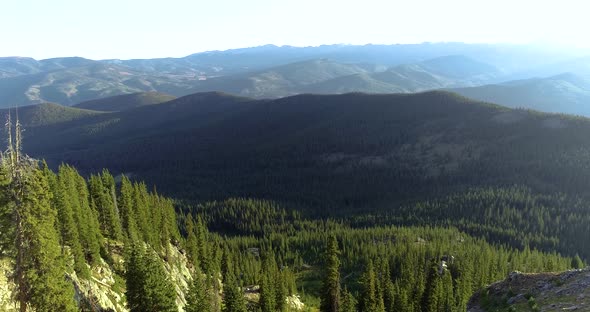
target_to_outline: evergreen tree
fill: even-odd
[[[75,187],[72,192],[78,195],[81,214],[80,215],[79,227],[80,241],[85,253],[86,258],[90,264],[97,264],[100,258],[100,251],[103,246],[104,239],[100,231],[100,227],[97,212],[91,208],[89,200],[89,193],[88,186],[84,178],[75,171]]]
[[[189,263],[195,268],[200,267],[199,258],[199,252],[198,247],[197,237],[195,233],[195,226],[192,214],[188,214],[188,215],[185,219],[185,228],[187,233],[187,237],[185,243],[185,247]]]
[[[444,270],[441,282],[442,290],[442,301],[439,305],[439,311],[450,312],[455,311],[454,294],[454,288],[451,272]]]
[[[126,294],[129,308],[131,312],[155,311],[170,312],[176,312],[178,309],[176,305],[176,295],[175,290],[164,269],[158,256],[152,251],[146,250],[135,242],[131,248],[127,263],[126,282],[127,290]]]
[[[235,271],[233,265],[233,261],[232,263],[230,252],[226,244],[223,249],[223,251],[221,263],[221,273],[223,278],[227,277],[228,276],[230,271]]]
[[[122,227],[125,233],[127,238],[132,241],[136,241],[139,237],[138,236],[138,232],[134,210],[134,202],[133,204],[134,196],[134,191],[133,186],[131,182],[126,176],[122,176],[120,189],[120,193],[118,199],[118,206],[120,214]]]
[[[286,282],[285,271],[281,270],[282,271],[275,271],[275,277],[276,275],[275,284],[276,292],[275,290],[276,298],[276,311],[285,311],[287,308],[286,298],[288,294],[288,291],[286,286]]]
[[[342,294],[342,303],[341,307],[340,312],[356,312],[357,310],[357,302],[353,295],[348,291],[346,287],[345,287]]]
[[[234,273],[231,269],[224,278],[224,285],[223,289],[224,293],[223,302],[223,312],[247,312],[246,304],[245,299],[239,284]]]
[[[212,255],[211,251],[208,245],[208,234],[207,229],[203,221],[200,216],[197,217],[196,230],[196,239],[198,247],[199,262],[200,262],[202,270],[207,274],[213,274],[214,270],[213,271]]]
[[[571,266],[572,268],[576,269],[580,269],[584,267],[584,263],[583,262],[577,253],[572,259]]]
[[[361,296],[359,302],[359,312],[383,312],[384,310],[382,300],[380,301],[379,295],[377,289],[377,283],[374,270],[372,261],[369,262],[360,280],[361,284]]]
[[[340,272],[339,274],[340,265],[338,243],[334,234],[328,237],[325,254],[325,271],[323,279],[320,310],[324,312],[338,312],[340,308]]]
[[[26,311],[28,306],[38,312],[60,311],[77,311],[72,285],[65,278],[66,266],[60,251],[59,235],[56,229],[57,211],[50,206],[52,196],[47,178],[43,171],[37,168],[37,164],[17,158],[19,160],[6,169],[11,173],[11,183],[5,186],[5,191],[10,194],[13,203],[12,212],[14,223],[14,228],[15,254],[14,281],[16,285],[16,299],[20,306],[20,311]]]
[[[69,191],[69,184],[73,182],[67,172],[67,168],[63,166],[60,167],[59,172],[57,176],[44,165],[43,171],[49,182],[50,188],[52,192],[53,200],[52,204],[57,208],[57,219],[59,226],[59,230],[61,238],[61,245],[64,246],[63,251],[67,245],[74,259],[74,268],[77,274],[84,278],[90,278],[90,273],[86,264],[85,256],[80,242],[78,224],[80,210],[73,204],[78,195]]]
[[[395,296],[395,288],[393,283],[390,279],[385,282],[385,286],[383,290],[383,299],[384,307],[385,311],[390,312],[395,312],[397,311],[396,307]]]
[[[109,172],[105,170],[102,175],[98,176],[92,175],[89,182],[90,190],[90,196],[93,206],[98,213],[101,232],[104,237],[115,240],[119,240],[122,239],[122,230],[118,212],[117,210],[114,189],[114,180],[112,176]]]
[[[444,297],[442,281],[441,277],[439,273],[439,264],[435,258],[430,262],[424,297],[422,303],[422,311],[434,312],[439,311],[440,307],[444,304]]]
[[[276,312],[277,310],[276,297],[274,285],[271,277],[263,272],[260,283],[260,291],[259,304],[261,308],[261,312]]]
[[[206,312],[211,311],[212,306],[211,299],[210,288],[205,277],[202,273],[198,267],[195,270],[194,278],[189,288],[186,298],[187,304],[185,307],[185,312]]]

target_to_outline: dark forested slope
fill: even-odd
[[[354,94],[327,96],[303,95],[270,101],[257,101],[214,93],[196,94],[165,103],[114,113],[107,113],[52,125],[27,128],[25,149],[36,156],[44,156],[51,164],[63,161],[74,163],[84,172],[104,167],[139,175],[167,190],[201,199],[223,198],[228,195],[265,197],[294,202],[342,207],[374,206],[380,203],[458,190],[466,186],[526,184],[540,191],[559,191],[584,194],[590,173],[583,159],[588,145],[586,137],[590,130],[590,123],[584,119],[516,110],[476,102],[446,92],[430,92],[414,95],[376,95]]]
[[[590,131],[590,123],[585,119],[516,110],[480,103],[445,92],[429,92],[415,95],[376,95],[354,94],[328,96],[302,95],[276,100],[255,101],[216,93],[196,94],[165,103],[51,125],[27,128],[26,150],[53,163],[63,160],[76,163],[83,172],[105,167],[142,176],[170,191],[200,199],[223,198],[228,195],[248,195],[297,202],[317,201],[329,206],[374,206],[378,203],[459,189],[465,186],[483,185],[526,184],[540,191],[559,191],[584,194],[590,173],[583,160],[588,144],[585,138]]]
[[[106,113],[45,126],[28,126],[25,133],[26,151],[55,165],[64,162],[75,164],[82,172],[93,172],[103,167],[145,180],[167,194],[189,201],[221,200],[230,197],[250,197],[274,200],[316,215],[345,216],[356,224],[450,224],[496,241],[521,247],[530,244],[550,250],[558,249],[571,254],[586,254],[584,240],[578,239],[589,213],[587,204],[590,169],[585,160],[589,154],[590,123],[588,119],[511,109],[475,101],[445,92],[428,92],[419,94],[377,95],[353,94],[324,96],[302,95],[275,100],[259,101],[216,93],[196,94],[160,104],[145,106],[121,112]],[[489,194],[504,194],[500,203]]]

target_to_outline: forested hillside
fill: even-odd
[[[162,103],[175,99],[175,97],[170,95],[154,92],[142,92],[138,93],[134,93],[116,96],[97,99],[76,104],[74,107],[91,110],[110,112],[128,110],[146,105],[150,105]]]
[[[1,261],[8,264],[5,271],[11,283],[3,285],[1,308],[9,311],[25,306],[36,311],[99,311],[103,310],[126,311],[282,311],[310,310],[331,298],[324,292],[335,277],[338,289],[335,300],[351,311],[385,311],[436,311],[440,309],[464,309],[468,299],[475,290],[515,269],[532,271],[561,270],[572,266],[572,260],[557,255],[492,246],[480,239],[474,239],[454,229],[378,227],[367,229],[354,229],[340,223],[305,220],[268,202],[237,199],[203,205],[186,215],[175,216],[173,202],[147,190],[145,184],[133,183],[123,176],[119,188],[107,170],[86,180],[71,167],[63,165],[56,174],[32,160],[20,159],[14,168],[11,154],[4,154],[1,215],[2,235]],[[222,223],[229,218],[249,220],[230,236],[208,233],[207,226],[228,230]],[[328,267],[336,276],[323,274]],[[110,278],[97,283],[105,276],[108,271]],[[344,288],[340,299],[340,280]]]
[[[551,271],[583,266],[582,260],[533,250],[526,246],[520,250],[504,244],[492,245],[480,238],[475,238],[453,227],[402,227],[375,224],[369,228],[335,218],[321,219],[307,217],[276,202],[239,198],[182,207],[155,192],[149,192],[145,183],[132,181],[125,176],[114,176],[106,170],[84,178],[70,165],[61,165],[55,173],[44,163],[28,157],[21,152],[21,123],[17,121],[15,133],[9,119],[7,123],[8,149],[2,155],[0,170],[0,258],[3,278],[0,282],[0,307],[7,311],[191,311],[315,311],[411,311],[464,310],[471,293],[514,270],[533,271]]]
[[[184,205],[236,197],[266,199],[299,211],[307,218],[328,217],[341,219],[352,226],[376,225],[450,225],[491,241],[521,248],[528,246],[588,258],[587,225],[590,170],[586,163],[590,123],[583,118],[511,109],[474,101],[446,92],[429,92],[415,95],[378,95],[350,94],[334,96],[302,95],[276,100],[259,101],[216,93],[197,94],[162,103],[119,112],[103,113],[45,126],[36,126],[25,119],[25,150],[36,157],[43,158],[54,168],[62,162],[73,164],[86,175],[107,168],[118,174],[122,173],[158,186],[159,191],[182,200]]]

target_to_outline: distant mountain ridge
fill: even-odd
[[[566,73],[544,78],[535,78],[505,82],[500,84],[493,84],[467,88],[456,88],[451,90],[464,96],[484,101],[496,103],[510,107],[517,108],[528,108],[548,112],[572,114],[590,116],[590,81],[571,73]]]
[[[179,58],[116,60],[90,60],[78,57],[69,57],[40,60],[18,57],[0,57],[0,107],[11,107],[49,102],[70,105],[117,95],[148,92],[163,93],[178,97],[198,92],[217,91],[255,98],[276,98],[305,93],[336,94],[351,92],[384,93],[416,92],[438,89],[477,87],[487,85],[503,84],[509,81],[545,77],[550,75],[532,75],[536,73],[549,73],[553,76],[569,71],[585,79],[590,76],[588,58],[578,54],[530,46],[447,43],[395,45],[331,45],[315,47],[265,46],[250,48],[198,53]],[[570,82],[552,83],[556,86],[543,89],[548,95],[541,104],[532,103],[524,92],[512,92],[517,101],[530,108],[579,114],[587,114],[579,103],[586,101],[580,87],[565,86]],[[496,100],[486,95],[486,88],[470,90],[477,99]],[[502,98],[500,103],[515,106]],[[572,95],[562,90],[571,87]],[[562,111],[561,106],[573,108]]]
[[[214,78],[208,81],[202,82],[194,89],[195,93],[210,90],[221,90],[225,92],[258,98],[273,98],[305,93],[334,94],[350,92],[385,93],[416,92],[454,86],[466,86],[477,85],[485,81],[490,81],[500,74],[499,70],[490,65],[476,61],[464,56],[452,55],[417,63],[397,66],[384,70],[379,70],[372,66],[353,64],[344,64],[324,59],[299,62],[280,66],[256,73]]]

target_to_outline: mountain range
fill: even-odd
[[[50,102],[69,106],[110,96],[146,92],[158,92],[177,97],[200,92],[216,91],[254,98],[277,98],[304,93],[337,94],[352,92],[379,93],[405,93],[441,89],[448,89],[470,97],[513,107],[522,107],[545,111],[588,115],[586,108],[590,67],[588,58],[547,49],[522,46],[448,43],[441,44],[393,45],[389,46],[375,45],[358,46],[338,45],[302,48],[272,46],[198,53],[186,57],[142,60],[103,60],[97,61],[76,57],[57,58],[37,61],[33,59],[20,57],[0,58],[0,107],[11,107]]]

